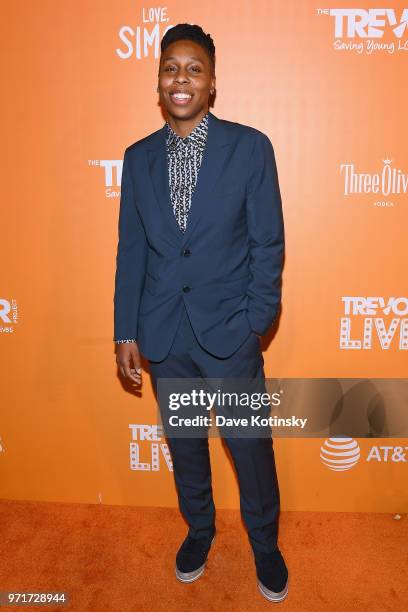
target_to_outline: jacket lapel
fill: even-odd
[[[181,242],[182,238],[182,233],[172,210],[169,184],[167,158],[166,139],[166,124],[157,132],[154,141],[150,144],[147,152],[150,177],[157,201],[165,221],[166,225],[171,233],[171,238]]]
[[[150,144],[148,150],[148,161],[150,177],[160,209],[163,215],[171,236],[178,245],[184,245],[189,239],[200,218],[208,207],[212,192],[224,166],[224,162],[227,156],[231,142],[222,121],[210,112],[209,113],[207,140],[203,154],[202,161],[192,199],[187,221],[187,226],[184,236],[181,231],[174,215],[171,202],[167,160],[166,137],[166,125],[156,132],[156,138]]]

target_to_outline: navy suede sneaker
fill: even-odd
[[[187,536],[183,542],[176,556],[176,566],[175,570],[176,576],[181,582],[193,582],[203,574],[208,554],[215,537],[215,527],[213,533],[210,537],[202,537],[197,539]]]
[[[258,588],[263,596],[270,601],[279,602],[283,600],[288,595],[288,571],[282,555],[279,549],[271,553],[255,553],[255,559]]]

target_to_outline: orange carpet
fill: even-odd
[[[0,591],[67,591],[72,601],[66,607],[1,607],[2,610],[65,610],[105,612],[149,611],[184,612],[275,610],[304,612],[323,610],[327,612],[368,611],[406,612],[408,608],[408,531],[406,514],[398,520],[387,514],[281,512],[279,544],[288,565],[290,577],[289,594],[283,603],[265,601],[257,590],[253,558],[245,530],[238,511],[217,510],[218,534],[210,554],[205,573],[197,582],[185,585],[178,582],[174,575],[174,556],[187,530],[185,523],[176,509],[11,501],[1,500],[0,505],[1,540],[0,545]]]

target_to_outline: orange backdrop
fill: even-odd
[[[152,8],[136,0],[88,0],[76,3],[16,1],[2,5],[2,135],[3,203],[1,230],[3,260],[0,290],[1,373],[0,494],[2,498],[170,506],[178,504],[163,439],[140,439],[141,426],[156,423],[156,408],[148,371],[143,372],[143,391],[135,393],[118,377],[113,342],[113,298],[121,165],[125,147],[163,125],[156,89],[160,40],[167,27],[186,21],[199,24],[213,36],[216,46],[217,94],[213,111],[217,116],[256,127],[268,134],[275,148],[283,202],[286,236],[282,315],[276,335],[264,352],[266,376],[277,378],[400,378],[407,375],[408,324],[406,267],[407,187],[406,183],[408,16],[402,3],[335,1],[331,9],[319,10],[314,1],[229,0],[186,3],[178,1]],[[406,438],[358,439],[360,458],[356,465],[340,474],[326,467],[319,454],[325,439],[278,439],[274,441],[283,510],[324,510],[401,511],[407,508],[407,460],[396,460],[408,450]],[[219,439],[211,439],[215,499],[218,507],[238,507],[238,491],[233,469]],[[363,340],[364,325],[373,326],[365,345],[351,343]],[[346,313],[346,304],[362,306]],[[394,318],[393,334],[386,337]]]

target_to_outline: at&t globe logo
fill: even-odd
[[[320,449],[320,457],[323,464],[333,471],[347,471],[356,465],[360,458],[360,448],[357,442],[353,438],[345,437],[336,437],[332,438],[326,439]]]

